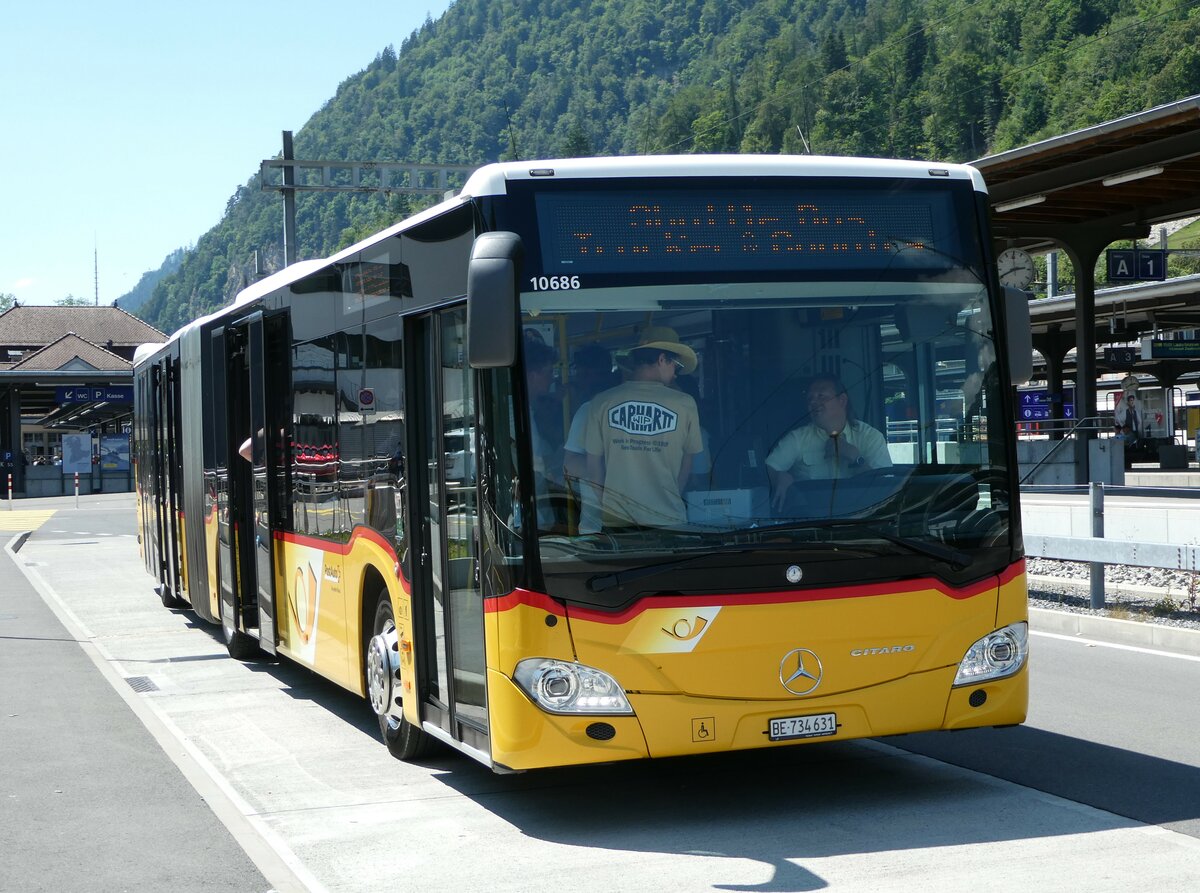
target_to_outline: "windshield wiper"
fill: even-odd
[[[914,552],[931,557],[949,564],[956,569],[962,569],[970,565],[972,559],[970,555],[962,550],[939,543],[904,537],[871,527],[858,528],[866,533],[876,536]]]
[[[848,526],[861,533],[879,538],[913,552],[937,559],[950,565],[956,569],[961,569],[970,565],[972,558],[968,553],[953,547],[938,543],[898,535],[871,525],[861,524],[853,520],[844,520],[822,519],[795,523],[791,523],[759,528],[759,532],[766,533],[773,531],[798,531],[808,529],[823,529]]]

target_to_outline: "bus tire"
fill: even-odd
[[[380,595],[374,615],[371,638],[364,652],[364,677],[369,700],[378,720],[382,739],[393,757],[407,761],[423,757],[434,751],[437,741],[397,712],[393,704],[389,704],[390,709],[380,712],[385,697],[393,703],[396,699],[391,686],[398,681],[398,674],[391,672],[390,653],[396,649],[395,658],[398,662],[397,630],[389,596],[385,590]]]
[[[235,660],[248,661],[255,659],[261,654],[257,639],[241,631],[234,629],[222,618],[222,628],[229,655]]]
[[[161,584],[158,588],[161,601],[164,607],[170,609],[177,609],[186,607],[187,603],[181,598],[175,595],[169,586],[165,584]]]

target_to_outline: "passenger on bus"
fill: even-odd
[[[587,452],[587,479],[599,489],[603,527],[614,530],[631,527],[672,527],[686,522],[686,508],[682,496],[695,456],[703,450],[696,402],[691,396],[671,386],[678,371],[690,374],[699,364],[695,352],[680,341],[674,329],[652,326],[642,331],[637,343],[624,356],[629,380],[596,396],[591,402],[585,441]]]
[[[618,383],[610,352],[599,344],[589,343],[579,348],[575,353],[571,368],[572,404],[576,407],[564,447],[564,480],[580,506],[578,529],[579,533],[594,533],[600,530],[599,494],[587,478],[586,426],[593,397]]]
[[[555,506],[561,493],[562,482],[560,477],[562,464],[557,452],[560,448],[553,437],[555,429],[551,413],[547,412],[547,401],[554,379],[553,375],[556,352],[541,340],[527,337],[524,348],[527,392],[530,406],[531,438],[535,481],[534,486],[537,502],[537,518],[539,528],[546,529],[553,527],[558,519]],[[557,427],[561,432],[561,420]]]
[[[873,468],[888,467],[892,464],[884,435],[864,422],[854,419],[845,387],[835,375],[818,375],[810,382],[806,400],[811,421],[785,434],[767,455],[766,462],[772,493],[772,505],[777,511],[784,506],[789,490],[798,479],[839,479],[851,477]]]

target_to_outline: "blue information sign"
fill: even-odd
[[[133,403],[133,386],[91,386],[81,385],[79,386],[60,386],[56,388],[56,401],[61,405],[76,403],[111,402]]]
[[[1045,390],[1022,391],[1019,395],[1018,421],[1043,421],[1052,419],[1052,403],[1062,403],[1062,418],[1071,420],[1074,416],[1073,389],[1067,389],[1067,402],[1063,402],[1063,394],[1051,394]]]

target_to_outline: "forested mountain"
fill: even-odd
[[[149,300],[159,282],[165,277],[179,270],[186,255],[186,249],[179,248],[169,254],[157,270],[149,271],[143,274],[136,285],[131,291],[119,298],[117,302],[118,306],[130,313],[137,313],[139,308]]]
[[[477,164],[496,160],[567,155],[696,152],[855,154],[964,161],[1200,92],[1200,4],[1193,0],[457,0],[438,21],[430,21],[338,87],[335,95],[295,135],[296,158]],[[256,175],[232,195],[221,223],[201,237],[177,273],[162,280],[139,313],[167,332],[226,302],[249,280],[256,250],[272,271],[281,265],[282,202],[277,193],[260,191]],[[409,201],[396,198],[302,193],[297,201],[299,258],[325,255],[409,213]]]

